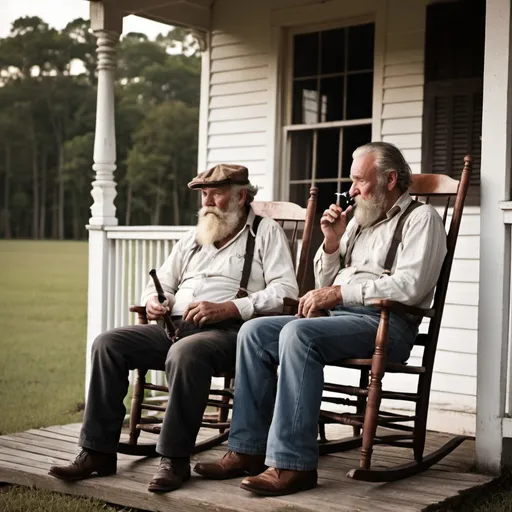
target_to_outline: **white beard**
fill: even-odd
[[[227,211],[223,211],[216,207],[203,207],[199,212],[199,218],[196,230],[196,239],[199,244],[203,246],[212,244],[230,235],[234,232],[240,221],[242,212],[238,204],[238,197],[234,197],[229,203]]]
[[[371,197],[365,200],[358,196],[355,197],[356,207],[354,211],[354,217],[357,223],[363,228],[371,226],[384,214],[386,206],[386,196],[384,187],[379,186]]]

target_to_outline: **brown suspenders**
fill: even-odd
[[[255,215],[252,227],[254,233],[254,237],[249,229],[246,246],[245,257],[239,289],[237,293],[236,298],[240,298],[247,297],[248,293],[247,288],[250,276],[252,264],[254,253],[255,242],[255,238],[257,234],[258,227],[262,219],[262,216]]]
[[[406,220],[412,212],[418,207],[424,205],[420,201],[413,200],[408,206],[400,217],[394,232],[393,238],[386,257],[384,265],[384,269],[383,274],[390,275],[399,245],[402,242],[403,228]]]
[[[401,215],[396,226],[393,236],[385,261],[383,274],[390,275],[399,245],[402,241],[403,229],[405,222],[411,213],[418,207],[424,205],[420,201],[413,200]],[[347,243],[347,250],[345,256],[345,267],[350,266],[352,253],[357,237],[361,231],[361,227],[359,225],[356,230],[353,231]]]
[[[250,276],[254,253],[255,241],[259,225],[262,219],[260,215],[255,215],[253,222],[252,229],[254,236],[252,234],[250,228],[249,230],[246,245],[244,263],[239,289],[236,295],[236,298],[248,297],[247,288]],[[193,257],[202,247],[196,243],[193,247],[185,264],[182,271],[179,282],[178,287],[181,285],[185,272]]]

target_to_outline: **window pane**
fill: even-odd
[[[345,61],[345,29],[343,28],[321,32],[321,74],[335,73],[344,71]]]
[[[338,190],[338,182],[330,182],[328,183],[317,183],[314,185],[318,187],[318,195],[317,212],[322,212],[335,202],[337,196],[335,194]]]
[[[313,136],[313,131],[304,132],[291,132],[290,161],[290,180],[298,180],[311,179],[312,175],[312,158]]]
[[[374,49],[374,24],[367,24],[348,28],[348,62],[347,69],[350,71],[365,69],[373,69]]]
[[[347,119],[359,119],[370,118],[372,117],[373,89],[373,73],[361,73],[347,76]]]
[[[318,122],[318,103],[317,84],[316,80],[303,80],[294,82],[293,93],[293,105],[292,124],[309,124]]]
[[[320,86],[321,93],[320,110],[320,121],[323,122],[341,120],[343,119],[343,105],[344,83],[344,76],[327,78],[321,79]]]
[[[290,184],[290,192],[289,197],[289,201],[295,203],[303,207],[306,207],[309,196],[309,191],[312,184]]]
[[[335,128],[333,129],[326,129],[318,130],[317,141],[317,150],[316,177],[317,179],[338,178],[339,141],[339,128]]]
[[[294,77],[298,77],[313,76],[318,74],[318,56],[319,32],[303,34],[294,36],[294,47],[293,51],[294,57]]]
[[[343,132],[343,146],[342,169],[342,178],[350,178],[350,170],[352,163],[352,154],[355,149],[360,146],[371,141],[371,125],[365,125],[361,126],[355,126],[342,128]]]

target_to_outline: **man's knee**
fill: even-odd
[[[297,347],[312,343],[311,330],[311,319],[298,319],[285,325],[281,332],[279,340],[280,350],[292,350]]]
[[[115,335],[112,331],[106,331],[106,332],[99,334],[94,341],[92,345],[92,356],[102,355],[110,351],[115,348],[117,344],[116,340]]]
[[[204,366],[205,361],[205,355],[204,350],[201,350],[200,344],[195,343],[189,339],[185,338],[180,341],[172,345],[167,354],[165,365],[166,370],[169,371],[173,366],[182,369]]]

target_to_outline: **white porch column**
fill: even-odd
[[[87,398],[88,385],[90,377],[90,364],[91,346],[97,335],[106,330],[108,303],[108,282],[109,244],[104,227],[118,224],[114,202],[116,195],[116,186],[114,178],[114,172],[116,168],[116,151],[114,105],[115,68],[116,46],[122,30],[122,15],[109,4],[93,0],[90,4],[91,27],[97,38],[98,75],[96,120],[93,169],[95,173],[91,194],[94,201],[91,207],[91,217],[89,221],[89,266],[88,289],[88,308],[85,393]]]
[[[499,202],[510,199],[511,131],[511,0],[486,0],[486,27],[482,143],[481,184],[481,217],[479,317],[477,379],[476,457],[479,470],[495,473],[500,471],[503,460],[503,419],[505,412],[507,352],[508,342],[510,292],[510,233],[504,224]]]

